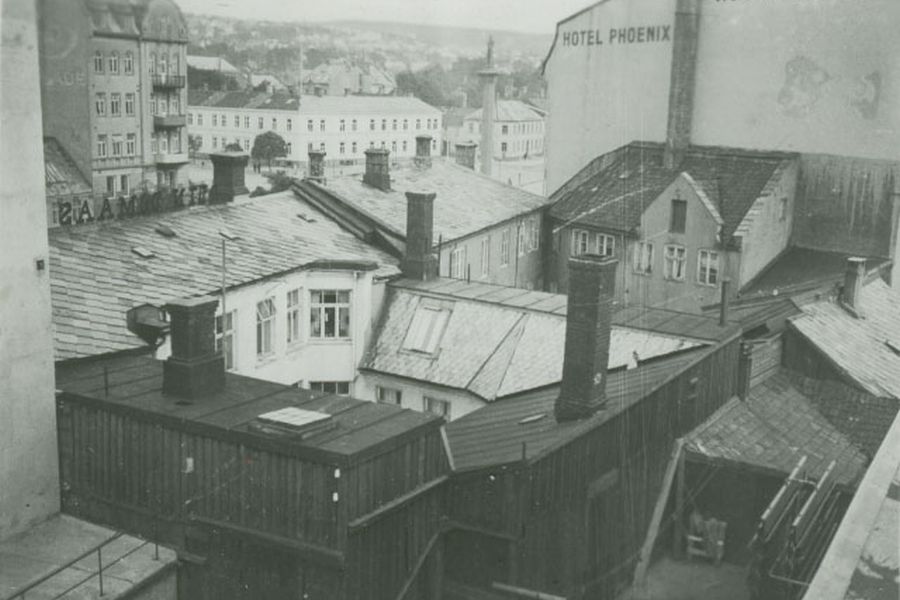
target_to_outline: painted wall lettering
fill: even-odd
[[[597,29],[590,29],[562,32],[562,46],[591,46],[607,44],[625,44],[648,43],[671,41],[671,25],[651,25],[634,27],[612,28],[607,31]]]
[[[135,193],[129,196],[81,197],[62,198],[56,201],[56,213],[59,225],[64,226],[126,218],[171,211],[191,206],[208,204],[208,184],[201,184],[173,189],[158,190],[153,192]]]

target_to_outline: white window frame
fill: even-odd
[[[110,93],[110,102],[109,106],[110,116],[116,117],[121,116],[122,112],[122,97],[121,93],[117,92]]]
[[[705,249],[698,250],[697,275],[697,282],[703,285],[715,287],[719,284],[721,267],[720,262],[720,254],[717,250]]]
[[[429,396],[423,396],[423,412],[434,414],[444,417],[448,421],[450,420],[452,407],[451,401]]]
[[[610,257],[615,256],[616,239],[615,236],[603,233],[598,233],[596,237],[596,253],[601,256]]]
[[[236,370],[236,356],[237,352],[235,323],[237,322],[236,310],[231,310],[225,315],[223,328],[223,315],[216,315],[215,330],[215,346],[216,352],[222,352],[225,362],[225,369],[231,371]]]
[[[348,396],[351,394],[351,381],[313,381],[309,383],[311,390],[335,395]]]
[[[102,92],[97,92],[99,93],[95,93],[95,111],[97,116],[106,116],[107,112],[106,107],[106,93]]]
[[[490,257],[491,239],[489,235],[481,239],[481,260],[480,267],[481,277],[484,278],[488,277],[490,270]]]
[[[519,221],[517,224],[517,253],[520,258],[528,252],[528,230],[527,221]]]
[[[395,388],[391,388],[386,386],[376,385],[375,392],[376,399],[378,403],[401,406],[402,400],[402,390]]]
[[[274,338],[276,313],[275,298],[269,297],[257,303],[256,314],[256,349],[257,357],[265,357],[274,354],[275,349]]]
[[[301,288],[297,288],[287,292],[286,297],[286,340],[288,345],[299,343],[301,340]]]
[[[509,265],[510,251],[510,229],[505,227],[501,233],[500,246],[500,254],[499,261],[500,267],[505,267]]]
[[[128,133],[126,136],[125,147],[125,151],[126,155],[130,156],[134,156],[136,153],[136,134],[132,133]]]
[[[640,241],[635,244],[633,267],[634,272],[639,274],[646,275],[652,274],[653,266],[653,242]]]
[[[135,93],[126,93],[125,96],[124,104],[125,116],[135,116]]]
[[[97,156],[100,158],[104,158],[107,156],[107,152],[108,136],[105,134],[99,134],[97,137],[97,144],[96,148],[97,152]]]
[[[686,247],[676,244],[669,244],[664,246],[664,278],[673,281],[684,281],[686,270]]]
[[[450,253],[450,278],[464,279],[466,275],[465,271],[466,259],[466,248],[463,244],[452,249]]]
[[[349,340],[352,336],[352,291],[348,289],[318,289],[310,291],[310,315],[309,338],[316,340]],[[341,328],[342,316],[346,314],[346,330],[342,336]],[[334,324],[330,335],[326,329],[330,318]],[[334,294],[334,301],[325,301],[325,295]]]
[[[571,236],[571,256],[579,256],[590,252],[590,232],[582,229],[573,229]]]

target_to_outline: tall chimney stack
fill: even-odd
[[[569,291],[567,308],[565,348],[561,389],[555,403],[555,415],[558,422],[570,421],[588,417],[604,406],[611,331],[611,321],[617,259],[590,254],[569,257]]]
[[[482,104],[481,139],[481,173],[488,176],[492,174],[492,168],[494,143],[493,139],[496,105],[496,82],[499,72],[493,67],[493,50],[494,42],[491,36],[488,41],[487,60],[487,68],[477,73],[482,83],[483,98]]]
[[[858,257],[851,257],[847,259],[843,288],[840,299],[842,306],[855,317],[860,318],[863,316],[859,302],[861,298],[862,289],[866,276],[866,259]]]
[[[372,148],[365,150],[366,161],[365,170],[363,181],[366,184],[384,191],[390,191],[390,174],[389,151],[385,149]]]
[[[416,135],[416,152],[414,162],[417,167],[424,168],[431,167],[432,162],[431,155],[432,136],[426,134]]]
[[[437,277],[437,258],[433,252],[433,207],[436,193],[406,192],[407,204],[406,254],[401,263],[401,270],[404,276],[411,279],[426,281]]]
[[[326,152],[319,150],[308,150],[308,179],[324,185],[326,181],[325,178],[325,168],[324,163]]]
[[[729,313],[729,308],[730,298],[729,296],[730,278],[723,278],[721,282],[721,299],[720,306],[719,325],[723,327],[727,325]]]
[[[236,196],[250,194],[245,184],[245,170],[250,157],[244,152],[236,151],[224,151],[217,153],[211,153],[209,157],[213,165],[213,183],[209,193],[210,203],[223,203],[233,201]]]
[[[701,7],[700,0],[677,0],[673,37],[668,114],[667,135],[664,156],[664,166],[668,169],[676,169],[690,144],[694,99]]]
[[[215,313],[219,303],[218,299],[207,296],[174,300],[163,306],[170,318],[171,354],[163,366],[163,393],[183,398],[193,399],[209,395],[221,390],[224,386],[225,363],[222,354],[215,351]]]
[[[455,144],[455,151],[456,163],[467,168],[474,170],[475,166],[475,160],[477,145],[473,142],[463,142]]]

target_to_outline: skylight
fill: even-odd
[[[404,349],[431,354],[436,352],[452,311],[446,308],[431,306],[419,306],[413,317],[403,345]]]
[[[139,246],[135,246],[130,250],[135,254],[142,258],[148,259],[156,257],[156,254],[152,251],[143,247]]]
[[[308,427],[331,419],[331,415],[321,412],[305,410],[295,407],[287,407],[282,409],[261,414],[256,417],[260,420],[300,429],[304,429]]]
[[[155,228],[155,232],[156,232],[164,237],[169,238],[175,237],[176,235],[175,231],[168,226],[164,224],[160,223]]]

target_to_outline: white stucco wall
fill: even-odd
[[[363,400],[376,401],[376,386],[399,390],[401,394],[401,407],[423,412],[424,408],[424,397],[429,397],[450,402],[451,408],[449,420],[453,420],[463,416],[486,405],[484,401],[470,393],[430,384],[424,381],[419,381],[378,373],[366,371],[360,373],[355,386],[355,393],[356,397]]]

